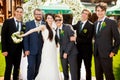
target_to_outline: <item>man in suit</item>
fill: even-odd
[[[35,32],[31,34],[30,35],[25,37],[24,40],[24,44],[25,54],[28,58],[28,65],[27,76],[27,80],[34,80],[38,73],[39,68],[41,60],[41,53],[43,44],[43,40],[42,37],[41,32]],[[36,28],[34,27],[38,27],[42,24],[44,24],[43,19],[43,15],[42,10],[38,9],[35,9],[34,12],[34,17],[35,19],[26,23],[26,32],[30,30],[31,29]]]
[[[4,21],[2,29],[1,40],[2,48],[2,52],[5,57],[6,65],[5,71],[4,80],[8,80],[12,79],[10,78],[11,76],[12,70],[13,68],[13,80],[18,80],[19,78],[19,72],[20,66],[21,56],[22,52],[23,44],[22,42],[18,43],[19,44],[14,43],[11,37],[11,35],[15,32],[20,31],[24,28],[22,28],[22,22],[21,24],[23,13],[23,8],[21,7],[16,7],[15,10],[14,14],[14,18],[11,18]]]
[[[84,61],[84,63],[86,71],[86,80],[91,80],[91,67],[92,53],[92,45],[93,31],[94,33],[93,27],[94,29],[93,25],[88,19],[91,15],[90,11],[86,9],[83,9],[82,13],[81,14],[81,20],[80,22],[79,20],[77,24],[73,25],[73,29],[76,30],[77,34],[76,43],[77,43],[76,45],[79,53],[78,54],[78,80],[80,80],[80,74],[81,76],[80,72],[82,60]]]
[[[99,80],[104,80],[103,77],[103,72],[105,75],[106,80],[115,80],[113,72],[113,68],[112,63],[113,59],[112,59],[115,54],[117,54],[118,49],[120,44],[120,38],[119,33],[117,27],[118,27],[116,21],[110,19],[105,16],[107,7],[107,4],[102,2],[100,2],[97,6],[96,4],[95,10],[98,17],[98,20],[94,23],[95,29],[94,33],[95,35],[94,51],[95,63],[95,69],[96,79]]]
[[[74,36],[74,32],[71,30],[70,25],[63,24],[63,16],[61,14],[57,14],[56,16],[55,14],[55,20],[57,27],[57,31],[56,31],[57,33],[58,41],[60,45],[60,56],[63,72],[64,76],[64,80],[69,80],[69,69],[68,67],[70,66],[71,79],[74,80],[78,80],[77,77],[78,79],[77,74],[77,55],[78,51],[77,53],[77,47],[76,49],[75,43],[74,41],[70,41],[70,37]]]

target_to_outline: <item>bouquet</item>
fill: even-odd
[[[20,35],[24,33],[21,31],[16,31],[18,32],[14,32],[11,36],[12,39],[15,44],[17,44],[21,42],[22,42],[23,39]]]

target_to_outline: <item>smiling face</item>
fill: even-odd
[[[61,14],[57,14],[56,16],[55,14],[55,20],[57,27],[61,27],[63,23],[63,16]]]
[[[34,12],[34,17],[36,21],[41,21],[42,19],[42,17],[43,15],[41,10],[37,10],[37,8]]]
[[[46,20],[46,22],[50,25],[52,25],[53,21],[54,21],[53,16],[49,15],[47,15]]]
[[[107,4],[103,2],[99,3],[98,6],[97,4],[95,8],[96,14],[98,18],[98,20],[99,20],[105,17],[106,14]]]
[[[88,19],[91,15],[90,11],[86,9],[84,9],[81,14],[81,17],[82,21],[88,20]]]
[[[23,15],[23,9],[20,7],[16,8],[16,9],[14,13],[14,15],[17,20],[21,20]]]
[[[106,11],[99,7],[97,7],[96,10],[96,14],[98,17],[98,19],[102,19],[106,14]]]

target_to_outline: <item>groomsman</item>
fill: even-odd
[[[79,22],[75,25],[73,25],[73,29],[76,30],[77,34],[76,43],[79,54],[78,52],[78,80],[80,80],[80,74],[81,76],[80,72],[81,73],[80,69],[81,69],[82,60],[84,61],[86,72],[86,80],[91,80],[91,67],[92,53],[93,53],[92,48],[92,44],[93,32],[94,32],[93,28],[94,28],[92,23],[87,19],[90,18],[91,14],[89,10],[85,9],[84,8],[81,14],[81,21],[77,21]]]
[[[31,34],[28,36],[24,37],[24,41],[22,42],[24,42],[25,56],[27,56],[28,60],[28,64],[27,75],[27,80],[34,80],[38,73],[41,60],[41,56],[43,43],[43,39],[41,34],[41,30],[40,32],[35,32]],[[43,15],[42,10],[38,9],[35,9],[34,12],[34,20],[33,20],[26,22],[26,31],[24,32],[30,31],[28,30],[32,29],[36,27],[38,27],[42,24],[45,24],[45,22],[41,20],[43,20]]]
[[[11,18],[4,21],[2,29],[1,40],[2,48],[2,52],[5,57],[6,65],[4,77],[4,80],[10,80],[11,78],[12,70],[13,68],[13,80],[19,80],[19,72],[20,66],[21,56],[22,52],[23,44],[22,42],[18,43],[19,44],[14,43],[11,37],[11,36],[14,32],[21,31],[23,30],[22,21],[23,12],[23,8],[19,6],[15,8],[14,17],[15,18]]]
[[[56,16],[55,14],[55,20],[57,27],[57,32],[56,30],[57,34],[58,41],[60,45],[60,56],[63,72],[64,76],[64,80],[69,80],[69,65],[70,67],[71,79],[74,80],[78,80],[77,77],[78,79],[77,73],[77,69],[78,71],[77,66],[77,53],[78,53],[77,49],[75,45],[75,42],[74,41],[70,41],[70,39],[73,35],[74,37],[74,33],[71,29],[70,25],[67,25],[63,23],[63,16],[61,14],[57,14]]]
[[[107,18],[105,14],[106,14],[107,4],[102,2],[100,2],[97,6],[96,4],[95,10],[98,17],[98,20],[94,23],[95,29],[95,38],[94,49],[95,65],[96,79],[99,80],[104,80],[103,78],[103,74],[105,75],[105,79],[108,80],[115,80],[113,72],[113,63],[112,65],[113,60],[114,59],[112,59],[115,54],[116,56],[120,43],[120,38],[119,33],[117,28],[118,28],[116,21],[112,20],[108,18]]]

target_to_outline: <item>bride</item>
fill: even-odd
[[[51,14],[46,14],[45,18],[46,20],[46,25],[43,25],[39,27],[32,29],[25,33],[26,34],[20,35],[23,37],[28,35],[34,32],[37,32],[42,31],[42,34],[44,41],[42,52],[41,64],[39,70],[39,72],[36,78],[34,79],[37,80],[60,80],[59,75],[59,73],[57,61],[57,50],[55,42],[55,30],[53,28],[52,24],[54,21],[54,16]]]

